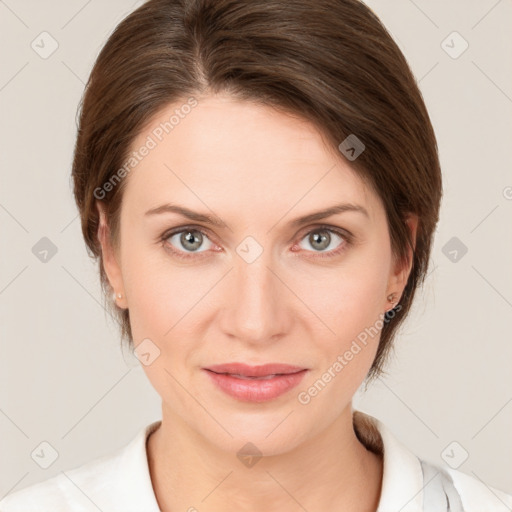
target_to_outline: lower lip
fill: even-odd
[[[307,370],[303,370],[292,374],[280,375],[266,379],[244,379],[236,377],[232,375],[215,373],[209,370],[205,370],[215,384],[223,391],[229,395],[240,400],[250,402],[262,402],[274,399],[287,392],[298,385],[303,378]]]

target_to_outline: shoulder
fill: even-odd
[[[476,476],[472,476],[460,470],[453,469],[445,464],[439,465],[434,462],[422,459],[400,442],[386,425],[377,419],[360,411],[354,411],[354,428],[359,438],[368,449],[383,455],[383,475],[381,495],[378,512],[395,512],[399,509],[403,512],[436,511],[446,510],[449,502],[451,512],[512,512],[512,494],[489,485]]]
[[[424,482],[423,495],[424,503],[435,503],[439,509],[445,510],[448,502],[450,512],[478,512],[486,510],[496,512],[510,512],[512,508],[512,495],[489,485],[477,478],[458,470],[453,469],[445,465],[441,466],[419,459],[422,467]]]
[[[464,512],[479,512],[483,510],[487,510],[495,512],[510,512],[512,509],[512,495],[504,491],[489,485],[483,481],[462,471],[453,469],[448,467],[443,467],[444,471],[450,476],[462,502]]]
[[[0,512],[83,512],[103,510],[110,512],[118,511],[127,512],[155,512],[159,510],[153,491],[147,462],[146,441],[148,435],[156,429],[161,422],[157,421],[142,428],[128,444],[108,454],[94,459],[80,466],[61,472],[56,476],[9,494],[0,500]]]
[[[83,465],[67,471],[62,471],[58,474],[48,479],[31,485],[25,488],[7,495],[0,502],[0,512],[38,512],[47,511],[58,512],[64,512],[98,510],[92,498],[101,490],[101,486],[108,488],[108,482],[112,480],[116,465],[116,457],[106,456],[94,459]],[[81,490],[86,487],[86,491]]]

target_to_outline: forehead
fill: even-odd
[[[338,203],[344,199],[364,205],[370,212],[378,207],[378,200],[364,184],[342,155],[337,155],[326,144],[319,131],[306,120],[251,102],[237,100],[224,94],[199,98],[194,108],[180,110],[181,103],[172,104],[161,110],[144,128],[130,147],[135,152],[145,145],[152,147],[129,174],[124,201],[133,203],[140,208],[149,208],[178,197],[189,200],[196,205],[213,205],[228,201],[235,211],[241,211],[250,201],[253,208],[268,209],[270,205],[281,204],[286,210],[295,204],[302,210],[327,201]]]

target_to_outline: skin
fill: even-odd
[[[135,347],[148,337],[161,354],[143,370],[162,399],[162,424],[147,442],[149,468],[157,501],[163,511],[191,510],[212,511],[239,510],[255,512],[341,510],[376,511],[381,491],[382,459],[365,448],[355,435],[352,424],[352,398],[374,361],[380,335],[370,338],[366,346],[305,406],[296,396],[318,380],[364,329],[374,325],[391,306],[386,297],[394,291],[399,301],[411,268],[393,261],[385,212],[379,197],[366,188],[343,155],[330,149],[312,124],[264,106],[223,95],[200,97],[198,105],[129,173],[121,214],[121,243],[114,249],[105,230],[99,230],[106,273],[115,292],[124,294],[116,305],[129,309]],[[242,402],[225,394],[212,383],[201,367],[234,361],[257,364],[277,361],[309,369],[299,387],[265,403]],[[145,212],[170,201],[221,218],[228,227],[217,227],[185,219],[174,213],[146,216]],[[294,228],[289,221],[341,202],[363,205],[369,217],[352,210]],[[204,232],[202,243],[197,252],[180,242],[180,234],[160,240],[167,230],[189,225]],[[319,249],[309,234],[322,224],[352,233],[353,244],[332,232],[329,246]],[[264,249],[261,255],[250,264],[237,254],[236,248],[249,235]],[[143,145],[152,130],[174,113],[175,103],[159,113],[131,145],[135,149]],[[249,441],[264,455],[253,467],[246,467],[235,455]],[[411,215],[407,224],[416,238],[417,217]],[[187,261],[173,254],[167,247],[191,256]],[[346,244],[339,255],[321,258]],[[103,227],[106,223],[101,204],[97,203]]]

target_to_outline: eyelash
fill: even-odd
[[[343,243],[336,249],[323,253],[319,252],[313,258],[332,258],[338,256],[353,244],[353,235],[350,233],[333,227],[328,225],[318,225],[303,234],[299,239],[300,242],[308,235],[315,232],[324,231],[328,231],[337,235],[343,239]],[[182,251],[177,250],[171,245],[167,243],[167,240],[174,235],[189,231],[196,231],[209,238],[208,233],[199,226],[189,225],[187,226],[183,226],[167,231],[161,236],[160,241],[166,250],[170,251],[171,253],[179,258],[187,260],[193,258],[201,258],[203,253],[185,253]]]

